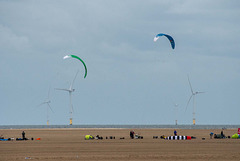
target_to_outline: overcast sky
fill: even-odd
[[[174,124],[177,118],[179,124],[192,124],[193,103],[191,102],[185,111],[191,92],[188,81],[188,74],[194,91],[202,91],[206,93],[196,95],[196,124],[240,124],[240,84],[240,17],[240,0],[175,0],[161,1],[157,0],[141,1],[134,0],[128,1],[120,0],[71,0],[67,1],[55,0],[48,1],[42,0],[29,0],[16,1],[0,0],[0,110],[0,125],[46,125],[46,105],[37,106],[48,99],[48,92],[50,87],[50,94],[51,106],[54,112],[49,112],[50,125],[69,124],[69,96],[67,92],[54,90],[57,88],[68,88],[79,69],[79,73],[74,84],[75,91],[72,98],[74,111],[73,124]],[[84,67],[79,61],[72,59],[61,59],[68,54],[75,54],[85,61],[88,69],[88,76],[84,79]],[[171,35],[174,39],[177,46],[172,50],[170,44],[166,37],[161,37],[157,42],[153,42],[153,38],[159,33],[165,33]],[[178,104],[178,110],[174,109],[174,103]]]

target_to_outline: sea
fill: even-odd
[[[114,128],[119,129],[117,128],[126,129],[235,129],[240,128],[240,125],[0,125],[0,129],[50,129],[67,128],[65,129],[72,128],[106,128],[106,129],[110,128]]]

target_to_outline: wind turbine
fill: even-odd
[[[175,121],[175,125],[178,125],[177,120],[178,108],[178,104],[176,103],[174,103],[174,108],[176,120]]]
[[[188,106],[190,101],[191,101],[192,97],[193,99],[193,124],[194,126],[196,122],[195,113],[195,107],[196,109],[195,104],[195,97],[197,94],[206,93],[204,92],[195,91],[195,93],[192,88],[192,86],[188,75],[188,80],[192,95],[191,93],[191,95],[188,101],[185,112],[186,112]]]
[[[53,111],[50,105],[51,102],[49,98],[50,98],[50,89],[49,87],[48,96],[48,97],[45,102],[43,102],[38,106],[44,105],[42,104],[47,104],[47,125],[49,125],[49,108],[53,113]]]
[[[70,101],[69,105],[70,115],[70,125],[72,125],[72,116],[73,112],[72,97],[72,92],[76,91],[75,90],[74,88],[73,90],[73,85],[75,80],[77,76],[79,71],[77,71],[77,72],[74,79],[73,80],[69,88],[70,89],[66,89],[54,88],[57,90],[61,90],[69,92],[69,97]]]

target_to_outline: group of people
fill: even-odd
[[[213,135],[215,139],[227,138],[226,137],[223,132],[223,131],[222,129],[221,134],[214,134],[212,131],[210,134],[210,139],[212,139]]]
[[[25,132],[23,130],[22,132],[22,138],[16,138],[16,140],[28,140],[25,136]],[[4,139],[3,135],[1,135],[0,138],[1,141],[7,141],[14,140],[14,138],[12,138]],[[33,140],[33,139],[32,138],[32,140]]]

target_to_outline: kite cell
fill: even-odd
[[[157,37],[154,37],[154,42],[155,42],[160,38],[158,37],[163,36],[167,37],[171,44],[173,50],[175,48],[175,44],[174,40],[171,36],[166,34],[161,33],[155,36]]]
[[[83,60],[78,57],[79,56],[71,55],[67,55],[63,57],[63,59],[72,58],[73,58],[77,59],[81,61],[85,68],[85,73],[84,78],[86,78],[87,74],[87,68]]]

